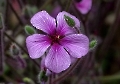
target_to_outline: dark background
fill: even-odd
[[[42,59],[37,59],[33,60],[29,58],[25,44],[25,40],[28,35],[25,33],[24,29],[25,25],[31,25],[30,22],[30,18],[37,12],[43,10],[45,10],[54,17],[56,17],[56,15],[59,11],[63,11],[65,10],[70,13],[76,16],[81,22],[81,31],[88,36],[90,40],[95,39],[97,39],[97,46],[86,55],[87,56],[82,57],[76,67],[68,69],[69,73],[66,74],[67,71],[62,73],[58,74],[58,79],[57,81],[55,77],[52,81],[56,81],[56,84],[120,84],[120,0],[93,0],[92,3],[92,7],[88,14],[83,15],[75,8],[74,3],[78,1],[79,2],[80,0],[48,0],[0,0],[0,13],[2,14],[4,22],[2,26],[2,24],[1,20],[0,22],[0,39],[1,37],[0,44],[3,46],[0,46],[0,84],[4,83],[8,84],[11,83],[15,84],[19,84],[24,82],[26,84],[37,84],[39,79],[38,75],[40,71],[40,60]],[[21,52],[20,56],[11,54],[11,47],[15,42],[18,47],[19,47],[19,51]],[[71,5],[69,6],[69,2],[72,1]],[[68,9],[65,8],[69,7]]]

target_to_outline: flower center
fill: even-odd
[[[59,35],[53,35],[52,37],[51,35],[52,43],[52,44],[55,43],[59,43],[59,42],[61,38],[61,36]]]

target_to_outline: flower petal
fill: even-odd
[[[46,55],[45,63],[46,67],[50,70],[56,73],[60,73],[60,72],[65,70],[70,66],[71,62],[69,54],[67,53],[63,47],[64,46],[62,46],[58,44],[53,44],[51,47],[51,48],[47,56]]]
[[[50,45],[51,42],[50,41],[49,37],[48,37],[45,35],[38,34],[34,34],[32,35],[28,37],[27,36],[26,43],[26,44],[30,57],[34,59],[34,58],[38,58],[42,56]]]
[[[92,0],[83,0],[78,3],[75,4],[77,5],[75,5],[78,10],[83,14],[84,14],[88,13],[91,8],[92,4]]]
[[[79,28],[80,27],[80,23],[78,19],[74,16],[64,11],[62,12],[60,12],[57,16],[57,30],[62,34],[69,34],[74,33],[74,32],[73,28],[69,26],[65,20],[64,15],[68,16],[74,20],[75,22],[75,27]]]
[[[62,39],[61,38],[60,44],[64,46],[64,48],[68,51],[70,55],[76,58],[80,58],[82,56],[86,55],[88,53],[89,47],[89,41],[87,37],[88,36],[86,36],[82,34],[71,34],[73,35],[69,35],[65,37]]]
[[[49,34],[53,33],[55,30],[56,26],[56,22],[54,18],[49,15],[46,11],[42,11],[37,13],[31,18],[31,24],[38,29],[39,29]]]

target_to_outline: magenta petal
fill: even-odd
[[[45,35],[38,34],[34,34],[28,37],[27,36],[26,43],[26,44],[29,54],[31,58],[38,58],[42,56],[50,45],[50,39]]]
[[[71,17],[75,22],[75,27],[79,28],[80,27],[80,23],[78,19],[74,16],[64,11],[62,12],[60,12],[57,16],[57,30],[62,34],[69,34],[74,33],[73,28],[69,26],[65,20],[64,15]]]
[[[46,67],[50,70],[56,73],[60,73],[60,72],[65,70],[70,66],[71,62],[69,54],[67,53],[63,47],[64,46],[62,46],[58,44],[53,44],[51,47],[51,48],[47,56],[46,55],[45,63]]]
[[[83,0],[78,3],[76,3],[76,8],[83,14],[84,14],[88,13],[91,8],[92,4],[92,0]]]
[[[38,29],[39,29],[49,34],[53,33],[55,30],[56,26],[56,22],[54,18],[49,15],[46,11],[42,11],[37,13],[31,18],[31,24]]]
[[[69,35],[65,37],[62,39],[61,38],[60,44],[62,44],[66,50],[70,53],[70,55],[76,58],[80,58],[82,56],[86,55],[88,53],[89,47],[89,41],[87,37],[88,36],[86,36],[82,34],[71,34],[73,35]]]

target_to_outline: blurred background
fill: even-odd
[[[63,72],[57,75],[58,76],[51,81],[55,82],[52,84],[120,84],[120,30],[120,0],[92,0],[92,6],[90,10],[87,14],[83,14],[76,8],[75,3],[78,3],[83,0],[0,0],[0,16],[1,14],[0,21],[0,84],[39,84],[39,79],[38,75],[40,71],[41,70],[40,65],[41,58],[33,60],[34,59],[30,59],[26,48],[25,41],[26,37],[28,36],[25,32],[25,31],[24,27],[27,25],[31,25],[30,22],[31,17],[36,13],[42,10],[46,10],[52,17],[56,17],[59,12],[62,11],[66,11],[77,17],[80,20],[81,24],[81,33],[85,34],[89,37],[90,41],[94,39],[98,40],[97,41],[97,44],[95,48],[90,50],[90,52],[85,56],[83,56],[73,69],[72,65],[68,71],[71,70],[66,76],[66,72]]]

